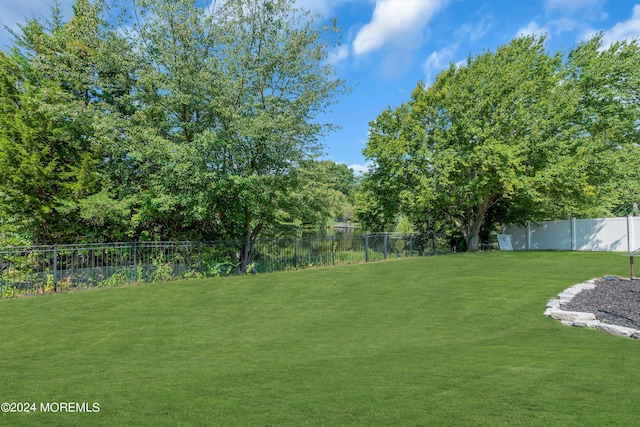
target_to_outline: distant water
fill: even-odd
[[[359,228],[330,228],[326,228],[309,230],[303,230],[301,237],[332,237],[341,238],[356,235],[361,235],[365,233]]]

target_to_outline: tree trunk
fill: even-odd
[[[246,233],[241,252],[240,258],[240,262],[238,268],[238,273],[242,274],[246,273],[247,266],[249,265],[251,256],[252,248],[252,242],[250,228],[249,228]]]
[[[479,250],[479,230],[474,232],[472,231],[470,235],[469,235],[467,239],[468,251],[471,252],[475,252]]]
[[[245,220],[244,229],[245,233],[243,245],[240,256],[240,261],[238,267],[238,273],[242,274],[246,273],[247,266],[249,265],[250,261],[253,243],[252,236],[251,221],[248,208],[245,205],[244,212]]]
[[[251,263],[253,256],[253,248],[257,238],[264,224],[262,220],[253,228],[251,224],[251,215],[248,207],[245,207],[245,233],[243,245],[240,256],[240,261],[238,265],[238,273],[241,274],[248,273],[247,268]]]
[[[469,217],[466,224],[464,224],[461,228],[467,247],[467,252],[475,252],[479,250],[480,236],[479,236],[481,227],[484,221],[485,217],[486,208],[483,206],[481,206],[478,213]]]

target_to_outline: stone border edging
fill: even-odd
[[[570,302],[572,298],[582,291],[595,288],[595,278],[585,282],[571,286],[559,294],[556,298],[549,300],[544,315],[559,321],[563,324],[572,326],[594,328],[613,335],[622,336],[634,339],[640,339],[640,330],[636,329],[612,324],[604,323],[597,320],[594,313],[567,311],[560,309],[562,304]]]

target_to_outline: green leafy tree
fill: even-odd
[[[305,225],[309,227],[326,225],[327,218],[336,219],[347,223],[353,221],[353,207],[357,185],[357,180],[353,171],[347,165],[327,160],[306,162],[301,170],[305,172],[306,185],[304,191],[315,197],[316,203],[312,204],[314,212],[306,217]]]
[[[34,20],[24,27],[23,43],[32,47],[38,61],[30,60],[16,50],[12,55],[1,54],[0,59],[2,117],[0,131],[0,186],[5,194],[2,207],[11,216],[17,216],[32,241],[40,243],[63,241],[79,232],[77,224],[67,216],[75,202],[93,189],[96,154],[87,140],[87,122],[89,114],[85,108],[89,96],[83,91],[78,91],[74,77],[79,77],[81,73],[71,76],[62,74],[72,71],[77,64],[48,69],[47,61],[51,55],[58,55],[70,63],[80,55],[74,46],[67,42],[64,28],[53,28],[53,34],[48,34]]]
[[[250,258],[255,239],[263,232],[291,219],[291,214],[302,199],[300,166],[321,152],[320,137],[332,127],[317,123],[315,117],[327,108],[344,89],[343,82],[334,77],[331,67],[326,63],[327,45],[335,42],[338,32],[334,25],[324,26],[305,12],[295,9],[293,0],[231,0],[205,10],[191,0],[173,1],[138,1],[135,8],[141,23],[130,37],[139,47],[137,96],[143,121],[131,141],[136,140],[141,159],[153,166],[149,187],[144,189],[139,217],[141,222],[168,221],[161,229],[182,234],[190,228],[200,230],[199,237],[241,239],[240,269],[244,270]]]
[[[594,216],[607,215],[625,205],[630,207],[639,201],[640,185],[638,146],[640,142],[640,47],[638,40],[620,41],[606,47],[602,45],[603,35],[599,34],[590,40],[580,44],[569,53],[566,67],[569,74],[568,81],[579,95],[578,107],[572,119],[576,129],[573,133],[572,159],[573,169],[582,172],[576,176],[590,188],[589,197],[581,200],[587,202],[589,206],[570,206],[563,213],[584,213]]]
[[[636,42],[622,43],[602,52],[599,37],[571,51],[566,65],[560,53],[550,56],[544,48],[544,37],[521,37],[504,46],[469,59],[466,66],[452,66],[437,76],[435,83],[429,87],[419,84],[408,103],[395,110],[385,110],[370,126],[371,137],[364,154],[376,164],[363,186],[370,189],[375,203],[367,206],[385,205],[387,210],[385,218],[394,212],[404,212],[413,223],[456,227],[462,234],[469,251],[478,250],[481,227],[500,221],[517,221],[593,214],[607,208],[624,175],[616,172],[621,156],[636,158],[638,124],[637,84],[638,68],[630,65],[639,58]]]
[[[174,239],[242,239],[240,269],[246,268],[256,237],[266,230],[274,234],[280,223],[300,223],[304,205],[314,198],[301,167],[321,151],[320,138],[333,127],[314,120],[346,89],[326,61],[328,47],[339,40],[339,30],[294,7],[294,0],[228,0],[201,8],[196,0],[137,0],[128,11],[119,2],[76,0],[72,19],[64,23],[56,5],[49,26],[32,19],[20,29],[13,53],[1,58],[3,124],[0,139],[4,153],[0,155],[2,211],[11,216],[11,227],[24,225],[35,242],[120,239],[127,238]],[[114,11],[126,18],[116,29],[108,24]]]
[[[375,231],[384,231],[395,219],[397,214],[400,210],[400,192],[409,186],[410,182],[409,176],[403,172],[406,158],[413,140],[418,140],[408,125],[409,106],[405,104],[396,109],[388,108],[381,113],[376,120],[370,123],[369,139],[367,146],[363,152],[367,158],[375,160],[375,167],[370,169],[365,175],[356,197],[355,216],[360,225],[366,230]]]
[[[109,218],[108,210],[102,212],[86,201],[103,187],[104,169],[113,155],[97,136],[97,130],[107,118],[123,113],[128,107],[122,100],[131,86],[119,63],[114,60],[118,38],[116,32],[110,29],[100,17],[104,3],[79,0],[74,3],[74,13],[69,22],[62,22],[60,9],[54,4],[47,26],[31,19],[14,34],[15,45],[10,54],[1,55],[2,90],[0,102],[3,106],[0,130],[0,187],[6,195],[3,199],[3,210],[32,243],[43,243],[103,240],[114,230],[105,226],[109,221],[97,223],[91,212]],[[110,126],[109,133],[114,134],[114,128]],[[113,205],[105,202],[102,207]]]

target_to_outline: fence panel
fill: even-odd
[[[0,298],[35,295],[47,293],[72,291],[92,287],[115,287],[137,282],[153,282],[195,277],[216,277],[240,274],[239,263],[244,241],[204,241],[200,242],[139,242],[96,244],[74,244],[0,248]],[[332,237],[303,237],[257,240],[251,249],[248,272],[259,273],[325,266],[340,265],[427,254],[431,252],[429,240],[426,235],[404,235],[392,233],[379,233],[366,235],[345,235],[340,238]]]
[[[387,237],[387,258],[401,258],[411,256],[414,254],[413,243],[413,236],[409,235],[397,234],[389,234]]]
[[[54,250],[53,246],[34,246],[32,247],[26,247],[4,248],[0,250],[0,296],[7,297],[12,297],[26,295],[33,295],[41,293],[45,293],[48,287],[53,291],[53,266],[52,257]]]
[[[610,218],[608,219],[575,219],[575,249],[581,251],[628,251],[627,232],[627,218]]]
[[[386,249],[385,244],[387,239],[386,237],[386,233],[376,233],[368,235],[367,261],[377,261],[381,260],[386,259]]]
[[[299,268],[305,268],[329,266],[333,265],[332,259],[332,247],[331,238],[323,237],[313,237],[309,238],[303,238],[297,239],[298,247],[297,246],[296,267]]]
[[[256,242],[253,249],[249,269],[251,272],[262,273],[286,270],[292,269],[296,267],[298,252],[298,248],[300,244],[296,239],[263,239]]]
[[[630,217],[630,225],[631,237],[629,240],[629,246],[632,251],[640,251],[640,217]]]
[[[535,250],[540,249],[565,250],[571,250],[572,246],[571,245],[571,220],[560,220],[558,221],[547,221],[542,223],[536,224],[536,227],[531,227],[530,236],[530,248]]]
[[[343,237],[334,241],[334,265],[345,265],[365,262],[366,255],[365,239],[365,235],[344,235]]]
[[[634,217],[619,217],[617,218],[574,219],[567,220],[534,222],[529,223],[525,226],[517,225],[508,225],[503,228],[503,233],[511,235],[513,250],[562,250],[622,252],[640,250],[640,218]]]
[[[503,228],[503,233],[511,236],[511,240],[512,246],[514,250],[528,250],[528,231],[527,226],[523,226],[518,224],[511,224]]]

